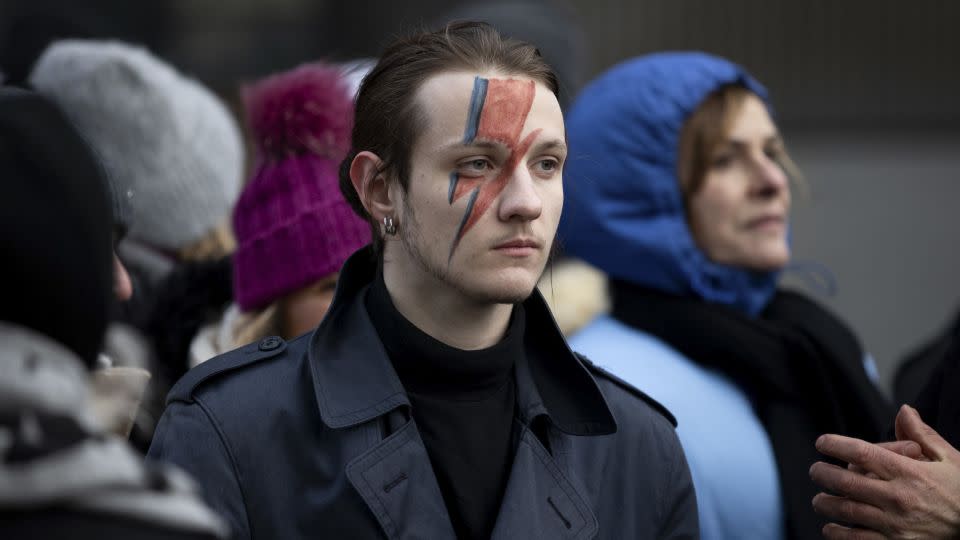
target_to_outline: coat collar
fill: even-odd
[[[307,354],[321,418],[331,428],[344,428],[373,420],[398,407],[411,407],[408,398],[364,306],[363,293],[375,277],[376,265],[374,252],[368,247],[355,252],[343,266],[334,299],[327,315],[311,337]],[[616,424],[600,390],[587,370],[569,348],[539,292],[535,291],[523,304],[527,315],[526,350],[531,353],[517,366],[517,395],[521,418],[528,424],[539,416],[546,416],[560,431],[573,435],[595,435],[615,433]]]

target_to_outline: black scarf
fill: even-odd
[[[614,299],[613,315],[622,322],[659,338],[693,361],[724,373],[749,395],[759,418],[770,438],[776,458],[786,516],[786,530],[789,539],[819,539],[825,520],[814,513],[810,501],[819,490],[808,477],[809,466],[823,457],[814,448],[815,439],[822,433],[837,433],[870,441],[880,440],[890,417],[890,406],[867,376],[863,366],[864,354],[855,336],[835,317],[803,295],[780,290],[755,320],[726,306],[691,298],[680,298],[616,280],[611,283]]]
[[[956,448],[960,448],[960,396],[956,393],[960,385],[960,324],[957,324],[942,340],[942,349],[930,354],[937,362],[922,389],[909,401],[918,411],[925,422],[932,427],[949,443]]]

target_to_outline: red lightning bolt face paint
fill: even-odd
[[[451,205],[469,192],[467,206],[450,250],[451,259],[461,239],[490,207],[498,195],[502,192],[517,166],[541,130],[534,130],[521,140],[520,136],[534,100],[536,89],[533,81],[490,79],[476,77],[470,101],[470,108],[464,135],[464,143],[469,144],[478,140],[502,143],[510,152],[505,165],[494,178],[459,178],[456,172],[451,173],[448,200]]]

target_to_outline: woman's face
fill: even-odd
[[[783,152],[783,143],[764,103],[757,96],[749,95],[732,121],[730,131],[711,155],[704,180],[699,189],[689,198],[688,207],[691,231],[697,244],[713,262],[760,271],[770,271],[782,268],[789,261],[790,253],[787,241],[787,228],[791,196],[787,177],[777,160]]]

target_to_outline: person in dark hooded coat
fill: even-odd
[[[212,539],[226,537],[226,524],[199,500],[194,483],[182,472],[168,466],[146,465],[123,439],[106,434],[91,401],[91,373],[99,357],[111,303],[117,295],[113,259],[113,225],[117,218],[112,214],[103,171],[91,150],[57,106],[33,92],[5,87],[0,88],[0,205],[0,251],[5,255],[0,280],[0,451],[0,538],[153,539]]]

